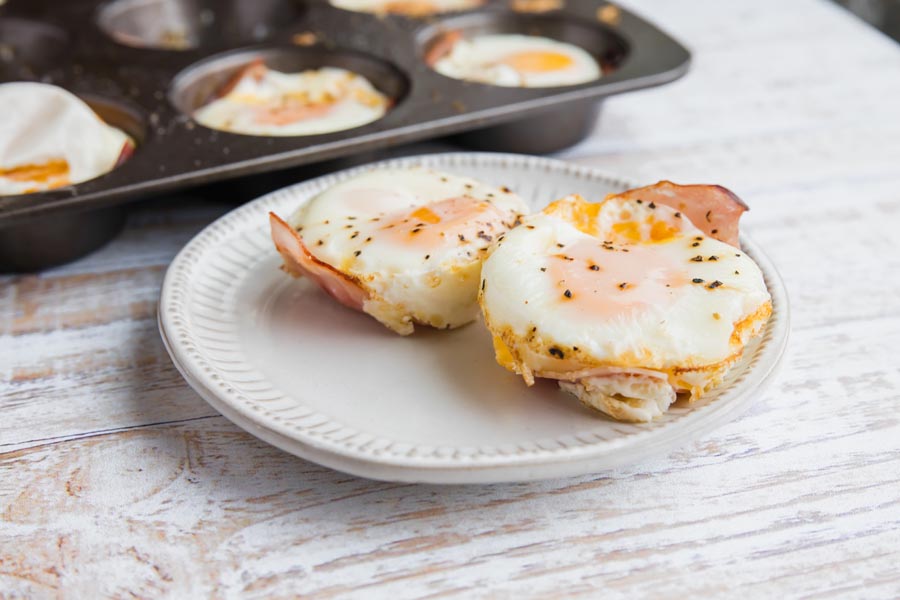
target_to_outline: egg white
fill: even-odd
[[[250,75],[242,77],[228,93],[199,108],[193,115],[196,121],[210,128],[249,135],[270,136],[296,136],[320,134],[354,128],[374,121],[384,116],[390,105],[390,99],[380,92],[363,76],[335,67],[324,67],[296,73],[283,73],[266,68],[258,78]],[[282,124],[263,123],[260,116],[283,105],[293,98],[303,98],[311,104],[330,104],[324,113]]]
[[[335,7],[350,11],[383,14],[401,14],[413,17],[472,9],[482,5],[484,0],[331,0],[331,4]]]
[[[447,54],[438,59],[433,66],[436,71],[448,77],[506,87],[548,87],[572,85],[595,80],[601,77],[601,70],[596,60],[587,52],[578,46],[544,37],[516,34],[488,34],[458,40]],[[567,65],[546,70],[523,70],[508,64],[510,58],[527,52],[534,56],[543,55],[562,56],[569,60]]]
[[[593,375],[618,375],[619,391],[605,395],[627,395],[620,390],[636,382],[649,385],[648,397],[666,395],[653,401],[666,407],[674,400],[674,391],[686,391],[697,397],[719,382],[727,369],[738,359],[748,339],[759,332],[771,309],[770,298],[760,268],[741,250],[706,236],[675,209],[629,200],[612,199],[594,207],[579,198],[566,198],[541,213],[524,218],[521,226],[509,232],[483,264],[480,302],[501,364],[533,381],[534,376],[562,380],[564,388],[584,398],[591,396],[584,383]],[[660,411],[641,405],[650,412],[621,411],[630,420],[646,420]]]
[[[509,189],[496,187],[468,178],[423,168],[374,170],[338,184],[312,199],[295,213],[288,221],[299,233],[307,249],[319,260],[360,282],[371,295],[365,311],[400,333],[411,333],[415,322],[441,328],[459,327],[475,319],[478,313],[477,290],[482,261],[490,244],[528,210],[525,203]],[[459,208],[458,220],[450,226],[454,213],[447,213],[437,221],[442,207]],[[480,208],[470,215],[466,211],[470,204]]]

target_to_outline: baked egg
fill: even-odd
[[[198,123],[214,129],[236,133],[261,136],[298,136],[319,134],[355,128],[379,119],[386,113],[392,100],[379,91],[364,76],[336,67],[325,67],[294,73],[284,73],[267,68],[260,60],[242,69],[220,93],[218,97],[194,112],[193,117]]]
[[[529,386],[539,377],[558,380],[560,387],[588,405],[618,420],[647,422],[663,414],[681,393],[695,400],[720,383],[731,366],[737,362],[749,340],[761,332],[773,308],[760,268],[741,249],[712,237],[691,222],[684,210],[638,197],[641,193],[626,193],[595,204],[575,195],[556,201],[537,214],[524,217],[520,226],[503,235],[484,262],[478,299],[492,337],[498,363],[523,377]],[[672,203],[678,205],[679,187],[701,196],[700,187],[728,202],[717,186],[680,186],[665,182]]]
[[[0,122],[0,195],[24,194],[49,190],[93,179],[110,171],[131,155],[135,144],[124,132],[107,124],[80,98],[59,87],[47,84],[27,82],[0,84],[0,114],[6,115]]]
[[[566,86],[592,81],[601,77],[601,70],[596,60],[585,50],[575,45],[540,36],[513,34],[488,34],[466,38],[457,32],[445,34],[431,49],[426,59],[436,72],[452,78],[505,87],[545,87]]]
[[[342,304],[369,314],[395,332],[405,335],[413,333],[414,323],[448,329],[468,324],[478,316],[477,294],[482,261],[490,244],[516,223],[527,210],[525,203],[508,188],[494,186],[464,177],[423,168],[395,168],[373,170],[333,186],[307,202],[286,220],[270,214],[271,236],[289,274],[308,276]]]

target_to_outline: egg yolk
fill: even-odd
[[[398,14],[410,16],[424,16],[439,12],[437,8],[430,2],[422,0],[395,0],[384,4],[383,11],[392,14]]]
[[[571,202],[563,200],[558,200],[550,204],[542,211],[544,214],[556,216],[570,223],[580,231],[593,236],[597,235],[598,231],[597,217],[599,213],[601,205],[600,203],[592,203],[584,201],[575,202]]]
[[[350,100],[369,108],[376,108],[384,104],[384,98],[378,93],[353,87],[360,76],[348,72],[344,80],[338,82],[335,90],[316,91],[315,87],[320,80],[314,72],[310,75],[313,85],[312,89],[283,90],[272,92],[265,87],[270,72],[262,63],[249,66],[230,84],[230,88],[224,96],[229,102],[249,106],[255,123],[263,125],[283,126],[307,120],[325,118],[339,103]]]
[[[584,239],[551,256],[548,262],[548,275],[560,290],[559,303],[577,314],[601,315],[609,319],[633,310],[640,310],[647,306],[660,306],[670,302],[674,294],[690,283],[682,267],[673,257],[655,250],[649,245],[634,244],[618,247],[607,246],[595,240]]]
[[[501,60],[500,62],[513,68],[521,72],[548,72],[562,70],[571,67],[574,63],[573,59],[569,56],[563,53],[543,51],[523,51],[508,56]]]
[[[653,222],[650,233],[651,240],[657,242],[662,242],[670,239],[680,232],[678,229],[669,225],[669,224],[664,221],[658,220]]]
[[[468,244],[474,242],[489,242],[506,228],[503,224],[505,213],[491,203],[466,197],[456,197],[446,199],[383,219],[381,229],[392,243],[414,246],[421,248]],[[375,235],[375,243],[385,235]]]
[[[317,103],[313,104],[291,103],[287,103],[279,106],[268,106],[259,109],[256,115],[255,121],[260,124],[269,125],[286,125],[304,120],[322,117],[326,115],[333,107],[333,103]]]
[[[0,177],[19,182],[32,182],[40,186],[40,189],[52,189],[69,184],[69,177],[70,167],[67,161],[63,159],[52,160],[42,164],[23,165],[7,169],[0,168]],[[38,187],[27,192],[38,191]]]
[[[411,218],[422,221],[426,223],[433,224],[437,223],[441,221],[441,217],[429,208],[427,206],[423,206],[409,214]]]
[[[648,203],[649,214],[639,214],[628,204],[610,200],[600,203],[590,203],[577,195],[551,203],[542,212],[567,222],[589,237],[567,246],[557,244],[560,250],[549,257],[549,276],[561,289],[560,302],[575,311],[611,317],[622,312],[639,309],[643,306],[658,306],[670,300],[677,289],[691,284],[687,274],[671,253],[661,252],[654,247],[680,238],[684,222],[676,211]]]

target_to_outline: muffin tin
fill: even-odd
[[[126,131],[138,142],[133,158],[105,176],[66,188],[29,195],[0,197],[0,270],[34,269],[65,260],[97,246],[118,228],[123,203],[140,196],[223,179],[302,165],[452,133],[461,144],[482,150],[545,153],[571,146],[590,132],[602,97],[670,82],[686,72],[690,56],[683,46],[643,19],[611,5],[589,0],[554,2],[548,12],[523,12],[521,7],[542,6],[517,0],[488,0],[480,9],[419,19],[344,11],[321,0],[115,0],[104,3],[94,1],[10,0],[0,7],[0,78],[1,82],[35,80],[59,85],[81,96],[109,123]],[[314,136],[264,137],[228,133],[199,126],[190,117],[235,71],[257,57],[276,70],[293,71],[330,65],[358,72],[395,101],[392,108],[382,119],[357,128]],[[506,88],[450,79],[431,70],[422,58],[446,31],[469,33],[512,32],[541,35],[580,45],[597,58],[605,73],[601,79],[580,85],[552,88]]]

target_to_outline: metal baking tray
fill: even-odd
[[[666,83],[686,73],[690,55],[684,47],[650,23],[616,6],[590,0],[553,0],[554,9],[541,13],[513,10],[524,0],[489,0],[477,10],[415,18],[357,13],[335,8],[323,0],[130,0],[96,1],[10,0],[0,7],[0,81],[36,80],[56,84],[82,96],[104,120],[130,134],[139,144],[130,160],[102,177],[65,188],[36,194],[0,197],[0,271],[34,269],[70,259],[102,243],[121,226],[124,203],[152,193],[317,162],[423,139],[458,133],[457,142],[476,149],[540,154],[561,149],[582,140],[593,127],[602,97]],[[294,71],[331,64],[360,73],[396,102],[384,118],[358,128],[314,136],[264,137],[235,134],[204,128],[189,117],[238,69],[258,57],[277,70]],[[456,80],[439,75],[424,63],[425,52],[446,32],[514,32],[541,35],[573,43],[591,52],[600,62],[605,76],[593,82],[557,88],[506,88]],[[151,48],[162,37],[182,50]]]

